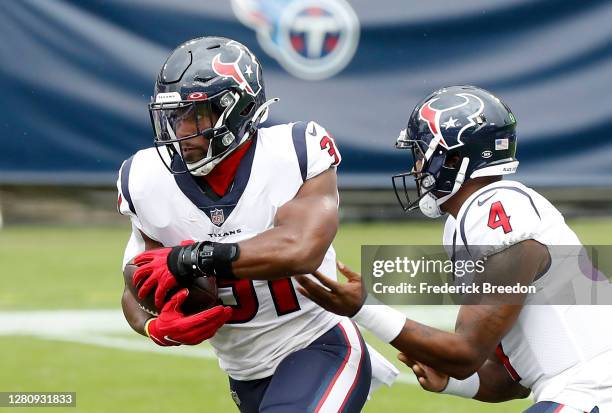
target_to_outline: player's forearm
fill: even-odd
[[[301,274],[311,273],[318,269],[335,236],[338,226],[338,202],[335,170],[332,168],[308,180],[303,184],[295,198],[280,207],[275,216],[274,227],[248,240],[239,243],[241,256],[231,264],[233,273],[240,278],[257,279],[276,279]]]
[[[280,226],[269,230],[251,239],[239,243],[240,249],[240,258],[232,264],[232,269],[235,275],[240,278],[272,280],[299,274],[306,274],[315,271],[320,265],[331,242],[331,239],[316,236],[316,234],[306,235],[293,228]]]
[[[411,358],[420,361],[438,371],[459,379],[464,379],[476,372],[486,359],[480,349],[459,334],[451,333],[436,329],[411,320],[407,319],[401,333],[390,344]]]
[[[517,399],[525,398],[529,396],[530,390],[522,386],[511,378],[504,368],[497,363],[488,359],[478,371],[480,379],[480,387],[474,399],[486,402],[494,403]]]
[[[167,267],[171,274],[178,280],[189,282],[195,277],[214,275],[218,278],[234,279],[241,278],[259,280],[272,280],[315,271],[321,263],[333,237],[328,238],[299,235],[303,233],[292,228],[277,227],[249,240],[238,243],[220,243],[207,241],[195,243],[183,244],[167,249]]]
[[[146,336],[144,328],[146,322],[151,316],[142,310],[139,306],[137,302],[129,290],[125,288],[122,298],[122,306],[123,312],[127,322],[134,331],[144,336]]]

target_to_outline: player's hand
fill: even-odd
[[[309,298],[323,308],[334,313],[345,316],[352,316],[356,314],[362,306],[366,296],[362,287],[361,276],[340,262],[337,262],[337,268],[347,279],[346,283],[342,284],[329,278],[317,271],[312,274],[321,284],[316,283],[310,278],[304,275],[300,275],[295,277],[301,286],[297,288],[301,294]]]
[[[145,331],[150,338],[157,344],[161,346],[175,346],[183,344],[190,345],[196,345],[214,336],[219,328],[225,324],[232,314],[231,307],[217,306],[189,316],[185,316],[179,307],[185,300],[188,294],[188,289],[182,289],[171,298],[164,306],[158,317],[148,321],[145,327]]]
[[[411,359],[403,353],[399,353],[397,358],[412,369],[418,380],[422,388],[428,391],[435,392],[440,392],[444,390],[448,384],[449,376],[439,372],[430,367]]]
[[[132,282],[138,291],[138,298],[142,301],[155,287],[155,295],[154,297],[156,308],[163,308],[167,293],[173,288],[178,286],[178,282],[175,276],[168,268],[167,262],[169,253],[173,248],[160,248],[145,251],[134,258],[133,263],[139,267],[134,273]],[[180,246],[186,246],[195,242],[191,240],[181,242]]]

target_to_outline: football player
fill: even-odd
[[[181,44],[169,55],[159,74],[149,109],[156,147],[141,150],[123,163],[117,184],[119,212],[130,217],[133,230],[124,255],[124,265],[132,260],[139,266],[132,277],[140,299],[153,293],[159,314],[145,312],[126,285],[122,301],[124,313],[131,327],[161,346],[194,345],[208,339],[229,379],[232,396],[241,412],[360,412],[370,389],[373,366],[380,380],[389,384],[398,372],[380,355],[370,354],[357,327],[348,319],[326,311],[296,293],[292,274],[334,270],[335,254],[331,244],[338,226],[336,168],[342,158],[330,134],[315,122],[283,124],[267,128],[258,127],[268,116],[268,106],[276,100],[266,100],[260,62],[243,44],[222,37],[202,37]],[[184,288],[167,299],[167,294],[201,276],[216,276],[222,305],[187,316],[180,309],[189,291]]]
[[[412,171],[394,176],[394,188],[404,210],[419,208],[427,217],[435,218],[448,213],[442,242],[453,259],[456,252],[468,252],[476,259],[486,257],[485,270],[503,279],[506,284],[535,285],[537,293],[517,295],[511,303],[501,294],[482,295],[480,305],[460,305],[454,332],[445,332],[411,320],[390,307],[379,305],[363,305],[365,299],[360,276],[341,264],[338,269],[348,277],[348,284],[339,284],[319,272],[314,274],[327,289],[306,276],[299,276],[300,291],[328,310],[349,316],[401,351],[399,358],[414,370],[422,387],[428,390],[491,402],[527,397],[533,391],[536,402],[527,412],[612,412],[612,331],[607,322],[612,316],[612,305],[530,305],[545,302],[550,291],[567,292],[572,288],[560,275],[567,269],[578,272],[578,265],[553,246],[580,246],[580,241],[555,207],[535,191],[518,182],[501,179],[517,170],[515,116],[501,100],[485,90],[471,86],[455,86],[441,89],[428,96],[416,106],[397,141],[397,148],[412,150],[414,161]],[[410,175],[415,178],[419,198],[410,202],[405,182]],[[604,280],[604,290],[610,285]]]

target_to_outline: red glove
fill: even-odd
[[[214,336],[218,329],[225,324],[232,314],[232,307],[217,306],[189,316],[185,316],[180,309],[181,304],[184,302],[188,294],[188,289],[182,289],[169,300],[164,306],[159,317],[148,320],[145,325],[145,333],[157,344],[161,346],[175,346],[183,344],[190,345],[196,345]]]
[[[178,285],[176,278],[169,270],[167,264],[167,257],[172,248],[160,248],[143,252],[134,258],[133,263],[139,267],[134,273],[133,278],[133,284],[138,290],[138,297],[141,301],[150,293],[153,288],[156,288],[154,298],[155,302],[155,306],[159,309],[163,307],[167,292]],[[196,242],[192,240],[187,240],[180,243],[182,247]],[[138,289],[138,286],[144,279],[144,283]]]

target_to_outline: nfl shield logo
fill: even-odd
[[[214,209],[210,211],[210,215],[211,221],[214,225],[219,226],[221,226],[224,222],[224,214],[222,209]]]

